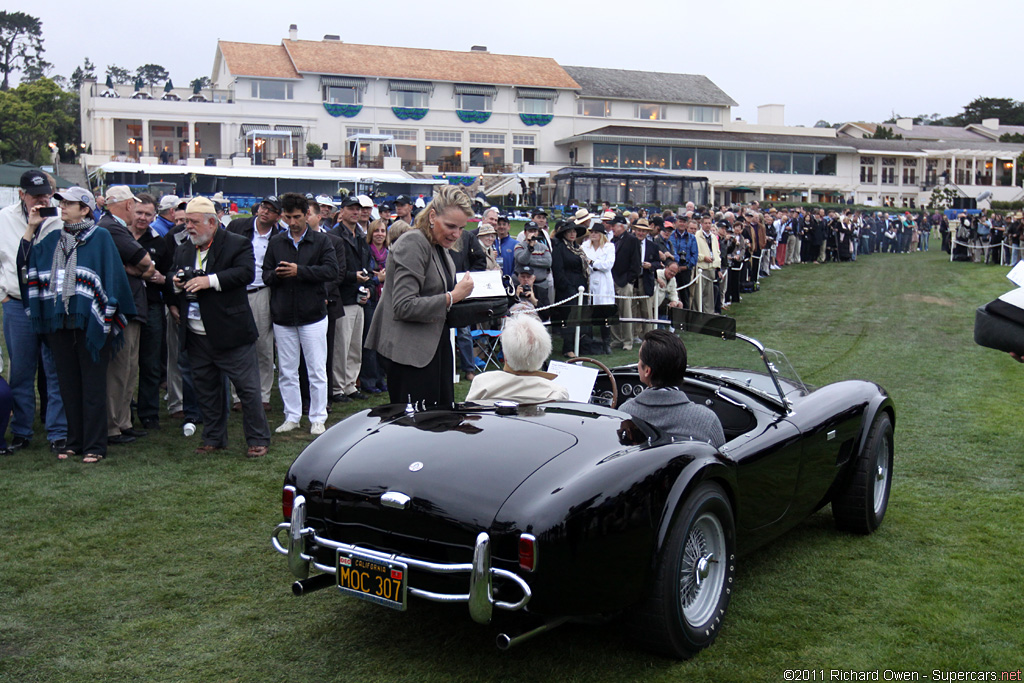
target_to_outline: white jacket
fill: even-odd
[[[582,245],[583,252],[592,262],[590,281],[590,292],[593,296],[591,304],[601,305],[614,304],[615,288],[611,270],[614,264],[615,256],[615,249],[612,243],[608,242],[597,251],[589,240],[585,240]]]
[[[0,211],[0,300],[9,296],[13,299],[21,300],[17,263],[18,250],[27,227],[27,219],[23,211],[21,200]],[[36,242],[55,229],[61,229],[63,224],[59,217],[53,217],[45,220],[36,235]]]

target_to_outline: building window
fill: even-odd
[[[742,172],[744,169],[744,152],[741,150],[723,150],[723,171],[728,172]]]
[[[746,171],[753,173],[766,173],[768,170],[768,154],[764,152],[747,151],[746,156]]]
[[[323,86],[323,101],[328,103],[337,104],[362,104],[362,90],[356,87],[334,86]]]
[[[814,175],[814,158],[813,154],[795,153],[792,155],[793,159],[792,174],[810,175]]]
[[[696,150],[693,148],[674,148],[672,151],[672,170],[695,170],[696,166]]]
[[[785,152],[771,152],[769,160],[769,172],[776,174],[791,174],[792,158],[791,153]]]
[[[417,139],[417,130],[401,129],[389,129],[381,128],[378,132],[382,135],[390,135],[395,140],[411,141],[415,142]]]
[[[882,157],[881,179],[881,183],[888,185],[896,185],[896,157]]]
[[[513,145],[518,146],[535,146],[535,136],[533,135],[513,134]]]
[[[493,172],[495,167],[505,165],[504,148],[470,147],[470,165],[484,167],[486,172]]]
[[[392,107],[419,109],[424,109],[428,108],[429,102],[429,93],[423,92],[416,92],[396,90],[390,91],[390,101]]]
[[[860,156],[860,182],[863,184],[873,184],[875,181],[875,157],[871,156]]]
[[[426,142],[454,142],[462,144],[462,135],[461,131],[429,131],[429,130],[424,133]]]
[[[472,145],[483,145],[504,146],[505,142],[505,134],[475,133],[469,133],[469,143]]]
[[[596,117],[611,117],[611,102],[606,100],[586,99],[578,100],[577,112],[579,116]]]
[[[696,153],[697,169],[701,171],[721,171],[721,150],[717,149],[707,149],[697,148]]]
[[[617,168],[619,153],[618,145],[610,144],[601,144],[595,143],[593,147],[594,161],[595,167],[602,168]]]
[[[815,175],[836,176],[836,170],[837,158],[835,154],[814,154],[815,164]]]
[[[645,150],[644,146],[636,145],[620,145],[620,168],[636,168],[640,169],[644,168],[644,156]]]
[[[294,99],[294,84],[290,82],[266,80],[251,80],[251,97],[255,99],[278,100],[290,100]]]
[[[635,118],[649,120],[662,120],[666,118],[666,109],[665,105],[651,104],[643,104],[637,103],[634,108],[634,112]]]
[[[689,109],[689,119],[692,122],[707,123],[721,123],[721,108],[705,106],[691,106]]]
[[[902,179],[904,185],[912,185],[916,184],[917,164],[917,160],[905,158],[903,161],[903,168]]]
[[[928,184],[934,184],[937,182],[938,166],[938,159],[926,159],[925,182]]]
[[[465,111],[492,111],[492,98],[490,95],[468,94],[458,94],[457,109]]]
[[[372,129],[368,127],[347,127],[346,132],[347,138],[356,135],[368,135],[372,133]]]
[[[529,114],[553,114],[553,99],[549,98],[527,97],[518,97],[518,108],[520,113]]]
[[[645,164],[646,168],[657,169],[666,169],[670,168],[670,148],[666,147],[660,147],[646,146]]]

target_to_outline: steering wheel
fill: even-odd
[[[590,403],[600,405],[606,405],[613,409],[617,408],[618,396],[618,389],[615,377],[609,368],[602,362],[593,358],[587,357],[576,357],[565,361],[570,364],[583,363],[587,363],[595,365],[598,369],[606,375],[611,385],[611,392],[602,392],[592,394]]]

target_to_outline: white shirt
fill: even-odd
[[[0,211],[0,299],[8,297],[21,300],[17,262],[17,256],[27,225],[27,219],[22,209],[22,202],[20,200]],[[45,220],[37,230],[35,239],[36,243],[54,230],[60,230],[63,224],[59,217],[52,217]]]
[[[262,278],[262,266],[271,236],[274,232],[273,228],[268,231],[266,235],[261,235],[254,225],[254,232],[252,240],[252,244],[255,258],[255,276],[253,282],[246,288],[250,291],[259,289],[265,286]]]

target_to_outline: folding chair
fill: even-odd
[[[500,345],[500,330],[471,330],[471,336],[473,343],[476,366],[482,371],[486,371],[490,365],[500,371],[503,367]]]

